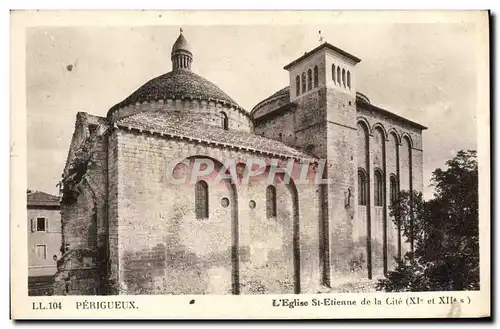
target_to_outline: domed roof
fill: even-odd
[[[191,48],[189,45],[189,44],[186,39],[182,33],[182,29],[181,32],[179,36],[175,42],[172,48],[172,53],[173,53],[178,50],[183,50],[192,53]]]
[[[251,112],[252,113],[256,111],[258,109],[263,105],[270,101],[274,100],[283,99],[289,99],[289,86],[287,86],[279,90],[270,96],[261,101],[256,105],[254,107]]]
[[[360,92],[356,92],[356,100],[362,102],[366,103],[371,104],[369,98],[365,95]]]
[[[150,80],[124,100],[111,108],[108,114],[120,108],[138,103],[172,99],[178,99],[187,98],[217,101],[237,108],[242,109],[239,105],[218,87],[216,85],[202,77],[188,70],[175,70]]]
[[[250,115],[254,117],[254,118],[259,115],[258,114],[259,110],[265,107],[268,103],[275,102],[282,104],[288,103],[290,95],[289,86],[287,86],[279,90],[270,96],[261,101],[251,110]]]

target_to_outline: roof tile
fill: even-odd
[[[213,83],[198,75],[188,70],[174,70],[151,80],[146,83],[124,100],[111,108],[109,113],[113,112],[118,109],[132,104],[171,99],[194,98],[209,100],[219,101],[227,103],[234,107],[241,108],[237,103]]]
[[[30,206],[60,206],[60,201],[59,197],[43,192],[39,191],[35,191],[27,194],[27,205]]]
[[[224,130],[218,127],[185,120],[181,113],[161,111],[150,111],[148,112],[141,112],[131,116],[126,117],[117,122],[117,126],[122,127],[149,131],[184,138],[188,138],[207,143],[215,143],[252,151],[257,152],[269,153],[278,156],[282,156],[290,158],[313,159],[313,157],[303,152],[278,141],[247,132],[231,130]]]

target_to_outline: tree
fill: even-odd
[[[378,290],[393,291],[432,291],[475,290],[479,289],[479,246],[478,213],[478,171],[476,151],[459,151],[454,158],[446,162],[447,170],[437,169],[433,172],[432,181],[435,191],[433,199],[424,201],[421,193],[413,191],[402,191],[396,201],[390,208],[395,224],[400,226],[406,239],[413,242],[413,251],[407,252],[402,259],[397,261],[397,269],[388,272],[386,278],[379,280],[377,286]]]

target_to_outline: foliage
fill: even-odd
[[[366,266],[365,251],[366,253],[366,246],[363,245],[358,243],[354,245],[353,250],[352,256],[348,261],[348,263],[349,271],[353,273],[356,272],[362,271]]]
[[[90,149],[91,143],[90,139],[87,139],[82,145],[75,153],[74,157],[70,165],[68,172],[61,182],[62,202],[64,204],[70,204],[74,202],[79,193],[77,186],[83,178],[86,172],[92,156],[92,153]]]
[[[393,271],[388,272],[386,278],[379,280],[376,289],[388,291],[436,291],[469,290],[479,289],[479,242],[478,219],[478,169],[475,151],[460,151],[454,158],[446,162],[447,170],[437,169],[433,172],[432,184],[435,188],[434,198],[428,201],[424,201],[421,193],[402,191],[398,199],[390,208],[395,224],[400,226],[407,241],[413,241],[413,252],[406,253],[403,260],[398,260],[397,268]]]

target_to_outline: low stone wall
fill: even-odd
[[[54,282],[53,295],[97,295],[104,294],[105,285],[104,284],[105,278],[101,275],[95,253],[88,249],[74,249],[65,253],[58,262],[58,269],[54,278]]]
[[[53,294],[54,276],[51,275],[47,276],[32,276],[28,277],[28,296],[49,296]]]

